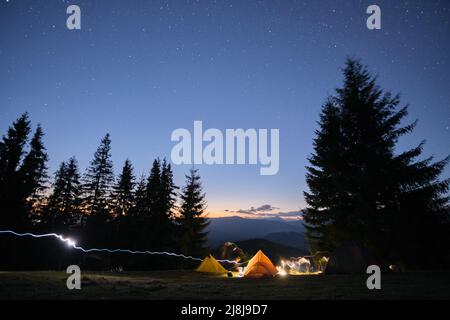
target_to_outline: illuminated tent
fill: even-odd
[[[303,257],[302,258],[298,260],[298,271],[304,273],[310,272],[311,264],[311,262],[307,259]]]
[[[326,267],[329,260],[329,258],[325,256],[323,256],[319,259],[318,263],[318,267],[320,271],[324,271]]]
[[[275,276],[278,272],[276,268],[267,256],[260,250],[249,262],[246,268],[244,273],[244,277],[251,278],[271,277]]]
[[[198,272],[221,274],[227,273],[227,270],[211,255],[210,255],[204,259],[196,270]]]

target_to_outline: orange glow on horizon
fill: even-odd
[[[241,213],[236,211],[220,209],[215,210],[208,208],[205,214],[206,217],[211,218],[237,217],[252,219],[264,219],[280,217],[286,220],[300,220],[303,218],[299,215],[291,216],[287,216],[283,215],[283,212],[300,212],[300,210],[278,210],[273,212],[267,213],[259,213],[261,214],[256,213],[252,214],[248,213]]]

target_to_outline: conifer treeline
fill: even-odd
[[[39,125],[30,141],[31,125],[28,114],[24,114],[12,124],[0,143],[0,229],[8,229],[20,232],[52,232],[76,238],[79,244],[87,247],[124,248],[133,250],[174,251],[189,255],[201,257],[207,253],[206,240],[206,228],[209,222],[204,216],[206,204],[198,171],[192,168],[186,178],[186,184],[181,190],[174,184],[171,166],[166,160],[155,159],[148,177],[143,176],[136,180],[131,161],[127,159],[118,177],[114,177],[113,164],[111,158],[111,140],[109,134],[105,135],[95,153],[85,173],[81,173],[76,158],[72,157],[60,164],[51,182],[47,167],[48,155],[43,143],[43,130]],[[20,241],[15,244],[15,251],[20,250]]]

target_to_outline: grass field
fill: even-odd
[[[66,286],[67,274],[63,271],[16,272],[0,271],[0,299],[186,299],[206,300],[211,299],[279,299],[287,300],[300,299],[450,299],[450,273],[433,272],[408,274],[386,274],[382,276],[382,289],[371,291],[366,288],[366,275],[325,275],[291,276],[268,279],[253,279],[231,278],[210,276],[190,271],[162,271],[119,273],[106,273],[84,272],[82,278],[82,290],[68,290]]]

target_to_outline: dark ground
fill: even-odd
[[[450,273],[435,272],[386,274],[382,275],[381,284],[383,289],[371,291],[366,288],[366,275],[319,275],[279,277],[272,279],[250,279],[217,277],[201,274],[191,271],[162,271],[119,273],[112,273],[82,272],[82,289],[69,291],[66,286],[67,275],[64,271],[22,272],[0,271],[0,299],[196,299],[200,300],[217,299],[281,299],[285,300],[300,299],[450,299]]]

